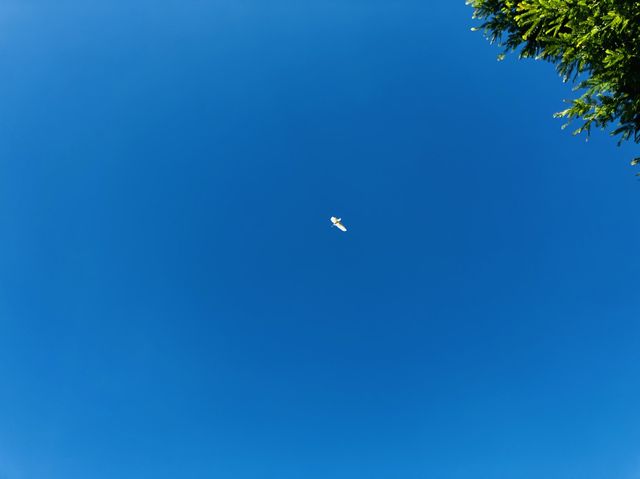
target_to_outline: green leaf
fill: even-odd
[[[521,58],[536,58],[553,64],[563,81],[572,82],[578,94],[570,102],[570,107],[553,115],[570,121],[577,120],[583,124],[573,133],[589,135],[591,128],[607,129],[622,142],[630,140],[640,144],[640,0],[467,0],[479,25],[474,29],[481,30],[488,40],[505,49],[497,58],[502,61],[507,53],[514,53]],[[632,164],[640,166],[640,156]]]

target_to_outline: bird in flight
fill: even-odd
[[[334,216],[331,217],[332,226],[334,226],[341,230],[341,231],[345,232],[348,230],[347,229],[341,222],[341,218],[338,218]]]

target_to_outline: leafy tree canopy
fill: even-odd
[[[588,137],[593,127],[604,129],[609,126],[613,127],[612,135],[619,135],[620,142],[631,139],[640,144],[640,0],[467,0],[474,10],[474,17],[484,22],[476,30],[482,30],[490,41],[505,48],[499,59],[509,52],[518,51],[521,58],[532,58],[545,60],[555,64],[564,81],[572,81],[581,95],[570,101],[570,107],[554,115],[569,120],[580,120],[581,124],[574,134],[585,132]],[[640,157],[633,160],[632,165],[640,164]]]

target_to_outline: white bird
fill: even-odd
[[[335,226],[342,231],[346,233],[347,229],[341,222],[341,218],[338,218],[334,216],[331,217],[332,226]]]

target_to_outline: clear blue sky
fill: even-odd
[[[461,1],[151,0],[5,0],[0,8],[0,479],[136,479],[140,478],[305,479],[638,479],[640,475],[640,302],[638,296],[639,186],[628,163],[637,151],[600,134],[587,143],[570,135],[552,115],[570,93],[548,64],[512,60],[496,63],[497,50],[472,31],[471,10]],[[346,235],[329,226],[330,215],[341,216],[350,230]]]

